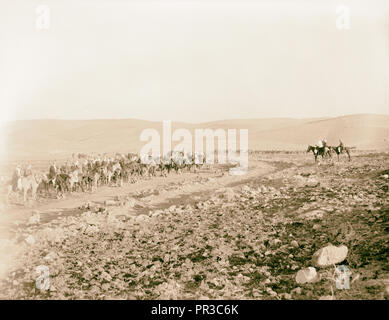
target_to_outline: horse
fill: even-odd
[[[122,169],[120,163],[117,163],[113,165],[112,168],[113,173],[111,177],[111,182],[115,182],[115,186],[122,186],[123,181],[122,180]]]
[[[27,192],[31,189],[32,196],[33,200],[36,200],[36,196],[38,187],[42,180],[43,180],[42,176],[35,174],[31,174],[27,176],[23,176],[19,178],[15,192],[17,192],[17,193],[21,191],[23,192],[23,202],[27,202]],[[11,193],[13,190],[13,185],[9,183],[8,188],[7,199],[7,203],[9,203],[9,197]]]
[[[61,173],[56,176],[56,182],[55,180],[56,185],[56,189],[61,193],[62,197],[66,191],[67,193],[70,189],[70,180],[71,178],[69,174],[65,173]]]
[[[342,143],[340,143],[340,145],[335,147],[333,146],[330,147],[330,149],[336,153],[338,161],[339,161],[339,155],[343,153],[343,152],[347,152],[346,153],[348,157],[348,160],[351,161],[350,149],[348,147],[344,147]]]
[[[84,192],[84,190],[81,182],[82,180],[82,176],[80,179],[80,173],[78,169],[77,169],[73,171],[69,174],[70,179],[69,180],[70,188],[70,192],[74,191],[78,191],[76,190],[75,190],[77,186],[80,186],[83,192]]]
[[[45,174],[41,176],[43,177],[42,178],[41,182],[38,187],[38,192],[42,193],[44,190],[45,196],[50,196],[51,190],[51,189],[55,191],[56,191],[55,177],[49,177],[49,174]]]
[[[332,157],[331,153],[330,148],[326,146],[327,147],[321,147],[309,145],[306,152],[308,153],[308,152],[312,151],[312,154],[313,152],[315,158],[315,162],[317,162],[317,158],[320,154],[321,155],[323,159],[327,154],[330,158]]]

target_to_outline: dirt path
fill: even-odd
[[[29,204],[25,206],[19,205],[12,205],[7,208],[3,214],[0,214],[0,237],[4,238],[6,232],[10,227],[26,223],[33,212],[38,210],[42,220],[48,221],[56,217],[57,212],[65,211],[77,213],[77,209],[88,202],[104,204],[105,201],[114,199],[118,197],[129,196],[137,198],[141,204],[141,208],[140,212],[143,212],[160,207],[166,207],[167,204],[171,203],[180,198],[199,197],[200,194],[209,195],[209,192],[231,185],[236,186],[256,177],[261,176],[267,173],[273,172],[276,168],[266,162],[252,160],[247,174],[239,176],[229,175],[227,171],[223,172],[213,170],[201,172],[197,174],[186,172],[180,175],[172,174],[167,177],[157,177],[147,180],[142,180],[132,184],[126,184],[121,187],[101,187],[94,192],[66,194],[66,198],[62,199],[41,199],[37,202]],[[138,195],[143,193],[147,194],[139,198]]]
[[[12,204],[0,213],[0,279],[12,265],[11,261],[17,256],[20,248],[15,244],[10,252],[9,246],[15,234],[27,234],[29,229],[28,220],[34,212],[39,211],[42,226],[55,219],[67,216],[74,216],[81,215],[84,210],[78,209],[87,203],[102,204],[108,200],[128,196],[136,199],[137,205],[131,209],[116,206],[110,207],[110,211],[122,214],[126,211],[126,215],[135,215],[149,212],[150,210],[163,209],[174,204],[179,205],[191,203],[197,199],[210,197],[215,190],[230,186],[236,187],[250,180],[278,170],[277,166],[272,166],[267,162],[251,160],[248,173],[240,176],[229,175],[227,171],[222,172],[213,170],[203,171],[197,174],[186,172],[180,175],[172,174],[167,177],[157,177],[147,180],[142,180],[132,184],[126,184],[121,187],[101,187],[93,193],[79,193],[67,194],[65,199],[43,199],[25,206]]]

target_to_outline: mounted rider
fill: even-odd
[[[339,144],[338,149],[339,147],[339,152],[342,152],[344,148],[344,145],[342,141],[341,140],[340,138],[339,140]]]
[[[60,169],[60,173],[63,174],[68,174],[69,172],[67,166],[64,164],[63,164]]]
[[[327,145],[327,141],[324,137],[323,139],[319,140],[317,144],[315,145],[319,148],[325,148]]]
[[[21,188],[21,176],[22,178],[21,170],[21,166],[18,164],[15,169],[14,174],[13,172],[12,183],[12,190],[15,191]]]
[[[51,180],[55,178],[57,174],[58,171],[55,160],[50,167],[49,170],[48,178]]]
[[[32,173],[33,175],[32,168],[31,164],[29,164],[24,172],[24,177],[28,177],[32,175]]]

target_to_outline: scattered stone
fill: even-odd
[[[127,203],[127,205],[131,208],[135,207],[136,203],[136,200],[133,198],[129,198],[131,199],[128,199],[126,203]]]
[[[112,200],[107,200],[103,203],[107,206],[115,206],[117,204],[116,201]]]
[[[233,201],[235,197],[235,193],[233,189],[231,188],[226,188],[226,189],[223,195],[223,198],[226,199],[227,202],[231,202]]]
[[[291,300],[292,299],[292,295],[288,293],[286,293],[285,292],[284,297],[286,300]]]
[[[313,267],[307,267],[309,268],[302,269],[297,272],[296,277],[296,282],[300,284],[316,282],[319,278],[315,268]]]
[[[140,223],[147,221],[151,218],[150,217],[144,214],[142,214],[135,217],[135,222]]]
[[[305,183],[305,186],[310,187],[315,187],[319,185],[320,183],[317,179],[313,178],[308,178]]]
[[[314,229],[312,230],[318,230],[322,227],[318,224],[314,224],[312,228]]]
[[[27,236],[25,240],[28,244],[32,245],[35,244],[36,240],[35,240],[34,236],[30,235],[28,237]]]
[[[302,288],[298,287],[294,289],[291,291],[291,294],[301,295],[302,291]]]
[[[324,267],[339,263],[345,260],[347,256],[348,252],[348,248],[346,246],[342,245],[338,247],[331,245],[324,247],[315,252],[312,259],[314,265],[318,267]]]
[[[55,252],[51,252],[47,254],[44,258],[44,260],[49,261],[47,262],[51,262],[53,261],[57,258],[57,254]]]
[[[90,235],[98,232],[101,230],[96,226],[92,225],[88,225],[84,232],[84,233]]]
[[[317,209],[319,210],[314,210],[304,213],[299,216],[299,218],[301,218],[309,220],[322,219],[324,212],[325,211],[321,210]]]
[[[47,241],[53,243],[58,243],[62,241],[66,238],[63,228],[44,228],[39,235],[39,238],[44,241]]]
[[[270,288],[268,286],[266,289],[266,292],[270,295],[274,297],[277,296],[277,292],[276,292]]]
[[[38,211],[34,211],[32,215],[30,217],[28,221],[29,226],[30,225],[37,224],[40,222],[40,213]]]
[[[298,242],[296,240],[292,240],[291,242],[291,246],[294,248],[298,248],[299,246]]]

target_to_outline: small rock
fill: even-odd
[[[50,262],[56,259],[57,258],[57,254],[55,252],[51,252],[45,256],[44,259],[45,260],[49,262]]]
[[[86,234],[91,235],[96,233],[100,231],[100,230],[97,226],[93,225],[88,225],[84,232]]]
[[[291,300],[292,299],[292,295],[288,293],[286,293],[285,292],[284,297],[286,300]]]
[[[302,291],[302,288],[298,287],[294,289],[291,291],[291,294],[301,295]]]
[[[133,198],[131,198],[126,201],[128,202],[126,202],[129,207],[133,208],[136,204],[136,200]]]
[[[135,217],[135,221],[138,223],[141,223],[149,220],[150,218],[150,217],[144,214],[141,214]]]
[[[300,215],[299,214],[299,218],[301,218],[309,220],[322,219],[324,212],[323,210],[317,209],[319,210],[314,210],[304,213]]]
[[[300,284],[308,283],[312,283],[317,281],[318,279],[318,275],[315,268],[313,267],[307,267],[309,268],[302,269],[297,272],[296,277],[296,282]]]
[[[106,206],[115,206],[116,205],[116,201],[112,200],[107,200],[104,202]]]
[[[233,201],[235,197],[235,193],[233,189],[231,188],[226,188],[226,189],[223,195],[223,198],[226,199],[227,202],[229,202]]]
[[[296,240],[292,240],[291,242],[291,246],[294,248],[298,248],[299,246],[298,242]]]
[[[387,174],[385,174],[381,176],[383,177],[381,178],[385,179],[389,179],[389,175]]]
[[[270,295],[274,297],[277,296],[277,293],[273,290],[271,288],[267,287],[266,290],[266,292]]]
[[[315,187],[319,185],[320,183],[317,179],[313,178],[308,178],[305,183],[305,186],[311,187]]]
[[[30,225],[34,224],[38,224],[40,221],[40,213],[36,211],[30,216],[30,217],[28,221],[29,226]]]
[[[35,244],[35,239],[32,235],[28,235],[30,236],[26,237],[25,241],[29,244],[31,245]]]
[[[346,246],[342,245],[338,247],[331,245],[324,247],[315,252],[312,259],[314,265],[318,267],[324,267],[339,263],[345,260],[347,256],[348,252],[348,248]]]

